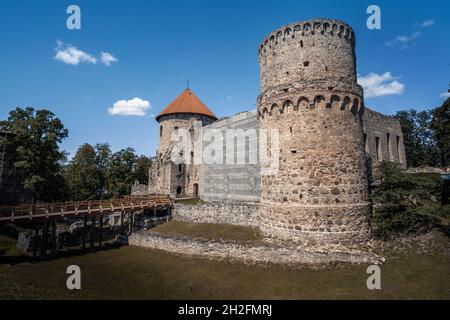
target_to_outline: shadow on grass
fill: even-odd
[[[17,228],[12,227],[12,225],[0,223],[0,234],[8,237],[16,239],[18,237],[19,233],[19,232],[17,229]]]
[[[84,249],[78,247],[74,248],[65,249],[61,251],[56,251],[54,255],[48,254],[47,259],[42,259],[39,255],[35,258],[31,255],[9,256],[0,256],[0,265],[15,265],[23,263],[37,263],[47,261],[77,257],[102,251],[107,251],[120,249],[120,248],[125,245],[117,243],[108,243],[103,245],[101,248],[98,246],[91,248],[88,247]]]
[[[444,234],[450,239],[450,226],[441,224],[438,225],[438,230],[442,232]]]

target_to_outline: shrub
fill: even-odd
[[[435,216],[443,214],[441,203],[443,187],[443,181],[439,174],[427,173],[408,174],[402,171],[397,163],[383,162],[380,166],[379,171],[381,179],[381,183],[374,189],[372,198],[374,203],[374,208],[371,223],[372,232],[375,237],[387,240],[395,235],[408,234],[415,234],[428,231],[434,224],[437,220]]]

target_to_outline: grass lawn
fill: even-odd
[[[188,205],[201,205],[206,204],[206,202],[198,198],[191,198],[189,199],[175,199],[175,203],[179,204]]]
[[[222,225],[199,223],[189,223],[172,220],[151,230],[163,234],[183,236],[194,238],[201,238],[211,240],[219,240],[224,239],[239,242],[262,242],[263,237],[258,229],[243,226],[227,225]]]
[[[155,250],[128,246],[120,247],[110,245],[103,250],[93,253],[82,253],[78,251],[63,254],[54,261],[35,263],[23,262],[13,265],[7,264],[0,256],[0,299],[197,299],[450,299],[450,253],[437,250],[423,255],[414,249],[407,253],[396,254],[381,266],[382,291],[369,291],[366,286],[368,265],[343,265],[329,266],[318,269],[288,269],[281,266],[250,266],[239,263],[222,262],[177,255]],[[216,228],[212,226],[171,223],[158,227],[158,232],[208,236],[229,238],[230,233],[240,241],[258,241],[258,235],[250,232],[248,228],[240,233],[230,226],[217,226],[216,234],[210,235],[205,228]],[[79,265],[82,273],[82,291],[69,291],[66,287],[67,274],[66,270],[69,265]],[[6,235],[0,241],[4,247],[14,241]],[[448,247],[448,238],[443,236],[441,240]]]

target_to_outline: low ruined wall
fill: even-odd
[[[197,205],[189,205],[175,204],[172,214],[174,219],[179,221],[201,223],[223,224],[242,225],[244,226],[259,227],[259,205],[251,203],[207,203],[209,204]]]
[[[236,243],[223,241],[217,242],[200,239],[193,239],[185,237],[163,235],[155,232],[139,232],[129,236],[129,244],[135,246],[143,247],[165,251],[178,254],[202,257],[215,260],[228,260],[246,263],[247,264],[265,264],[269,263],[274,264],[297,265],[317,265],[340,262],[355,263],[380,263],[380,257],[373,254],[359,251],[352,251],[316,252],[301,250],[291,247],[263,246],[249,246]]]
[[[406,171],[406,173],[428,173],[447,174],[449,171],[450,173],[450,168],[445,168],[427,167],[418,167],[416,168],[408,168]]]

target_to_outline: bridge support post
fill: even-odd
[[[39,238],[39,232],[40,226],[38,223],[35,227],[34,241],[33,246],[33,259],[36,259],[37,255],[38,246]]]
[[[134,212],[131,212],[130,218],[129,231],[130,236],[133,233],[134,229]]]
[[[92,216],[91,220],[90,237],[90,250],[93,251],[95,247],[95,224],[96,220],[95,216]]]
[[[99,234],[99,247],[102,248],[103,236],[103,215],[102,215],[98,218],[100,219],[99,222],[100,225],[98,226],[100,227]]]
[[[120,232],[122,236],[124,233],[124,211],[122,211],[121,214],[121,230]]]
[[[48,221],[45,221],[43,224],[42,228],[43,232],[42,236],[41,253],[41,260],[45,260],[47,256],[48,235],[48,225],[49,225]]]
[[[52,228],[51,245],[51,257],[54,258],[56,252],[57,240],[56,235],[57,237],[57,229],[56,231],[57,225],[55,220],[52,220]]]
[[[86,216],[84,216],[83,234],[82,237],[82,248],[84,251],[86,247],[86,243],[87,227],[87,223],[88,217]]]

